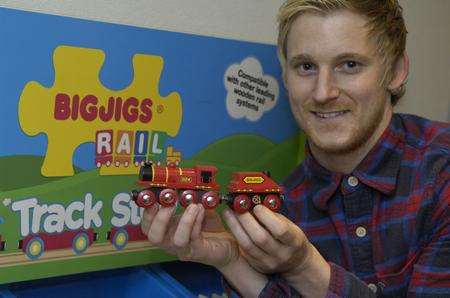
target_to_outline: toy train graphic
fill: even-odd
[[[41,233],[29,235],[23,239],[19,240],[18,248],[22,250],[29,259],[34,260],[40,259],[45,251],[51,251],[61,249],[69,249],[71,248],[76,255],[81,255],[98,240],[98,234],[94,229],[90,228],[91,229],[81,229],[70,231],[65,231],[61,233],[55,233],[51,234],[47,233]],[[107,232],[107,238],[116,250],[121,250],[125,248],[129,242],[136,241],[142,241],[147,239],[146,235],[142,233],[140,225],[127,225],[121,228],[113,227]],[[6,245],[5,241],[1,241],[1,234],[0,237],[0,251],[4,251]]]
[[[231,181],[227,186],[227,192],[224,196],[219,194],[220,186],[216,181],[216,176],[218,171],[215,166],[203,165],[198,165],[192,168],[184,168],[173,166],[159,166],[147,161],[140,169],[138,184],[142,185],[144,188],[140,190],[133,190],[131,193],[132,198],[139,207],[149,208],[156,203],[166,207],[173,206],[178,202],[185,208],[192,203],[201,203],[205,209],[214,209],[223,201],[229,205],[236,213],[244,213],[252,209],[255,205],[262,204],[271,210],[276,212],[280,209],[283,198],[283,188],[271,179],[268,172],[236,172],[232,173]]]

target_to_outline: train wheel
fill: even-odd
[[[245,194],[242,194],[238,195],[234,198],[232,206],[234,211],[241,214],[246,212],[249,211],[252,205],[250,198],[246,195]]]
[[[81,232],[75,236],[72,243],[72,247],[73,251],[77,254],[82,254],[86,251],[89,246],[89,238],[87,233],[83,232]]]
[[[162,206],[166,207],[170,207],[175,205],[177,201],[178,197],[176,192],[172,189],[165,189],[160,193],[159,198],[159,202]]]
[[[205,209],[213,209],[220,203],[220,199],[218,194],[214,191],[209,191],[205,193],[202,196],[201,202]]]
[[[45,247],[45,245],[43,241],[40,237],[36,236],[37,237],[32,238],[28,243],[25,250],[26,255],[32,260],[36,260],[37,259],[43,254]]]
[[[135,202],[139,207],[148,208],[152,207],[156,202],[157,201],[155,193],[151,190],[150,189],[147,189],[140,191],[138,194]]]
[[[113,246],[118,250],[121,250],[126,247],[126,246],[128,242],[128,237],[129,239],[128,233],[125,229],[121,228],[122,229],[118,229],[114,235],[112,242]]]
[[[270,194],[266,196],[263,201],[263,205],[273,211],[276,212],[280,209],[281,204],[281,200],[278,195],[272,194]]]
[[[181,194],[180,201],[181,205],[185,208],[190,204],[193,203],[197,203],[197,195],[195,191],[193,190],[184,190]]]

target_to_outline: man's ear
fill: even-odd
[[[394,92],[403,86],[406,82],[408,77],[409,71],[409,58],[406,49],[400,57],[399,57],[395,63],[393,71],[393,76],[388,86],[388,88],[391,92],[396,93]]]

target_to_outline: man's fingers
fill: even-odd
[[[291,222],[282,215],[277,213],[273,212],[266,207],[262,205],[258,205],[254,207],[253,212],[256,217],[267,229],[273,237],[285,245],[292,246],[298,236],[298,228],[293,228]]]
[[[151,243],[157,245],[161,245],[164,239],[170,221],[176,207],[177,206],[171,207],[163,207],[159,209],[154,218],[150,227],[148,234],[148,238]]]
[[[248,254],[253,256],[254,258],[259,259],[267,258],[270,257],[266,254],[254,244],[252,240],[244,229],[234,213],[230,209],[226,208],[222,213],[223,216],[228,226],[232,233],[235,237],[238,242],[240,247]]]
[[[176,247],[183,247],[189,244],[195,221],[196,221],[197,215],[200,210],[199,206],[196,204],[190,204],[183,213],[183,214],[178,224],[177,228],[173,237],[173,242]]]
[[[197,216],[195,220],[194,226],[192,230],[191,236],[191,240],[195,240],[199,238],[200,238],[202,229],[203,221],[205,217],[205,211],[204,207],[200,204],[198,206],[199,210]]]
[[[158,210],[158,206],[156,204],[151,207],[152,208],[144,209],[143,216],[141,222],[141,228],[142,232],[146,235],[148,235],[148,233],[154,218]]]
[[[269,255],[273,256],[277,255],[281,248],[282,244],[275,239],[266,229],[251,213],[247,212],[246,213],[238,215],[237,216],[238,221],[251,239],[252,242],[263,251]]]

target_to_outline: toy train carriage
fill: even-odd
[[[205,208],[212,209],[216,207],[220,202],[220,198],[218,193],[219,187],[216,181],[217,168],[213,166],[202,166],[198,165],[193,168],[167,167],[158,166],[151,163],[145,163],[140,169],[138,183],[146,187],[146,188],[140,191],[134,190],[131,195],[133,199],[139,207],[149,208],[158,201],[162,205],[168,207],[175,205],[178,199],[183,207],[187,207],[191,203],[202,203]]]
[[[90,246],[96,241],[98,236],[92,228],[87,230],[65,231],[61,233],[56,233],[50,234],[44,233],[32,234],[19,241],[19,247],[30,259],[34,260],[40,258],[44,251],[49,251],[59,249],[71,248],[77,254],[83,254],[87,249]]]
[[[228,187],[228,193],[225,198],[232,209],[238,213],[244,213],[252,209],[255,205],[262,204],[271,210],[277,212],[281,207],[283,196],[283,188],[281,187],[269,177],[269,174],[265,172],[234,172],[231,181]]]

